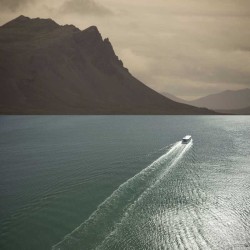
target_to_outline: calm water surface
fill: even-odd
[[[58,249],[108,249],[143,249],[250,249],[250,116],[0,116],[0,250]],[[194,140],[187,145],[181,145],[180,140],[185,134],[191,134]]]

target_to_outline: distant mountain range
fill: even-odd
[[[166,92],[162,92],[162,96],[163,95],[168,98],[176,102],[181,103],[187,104],[190,102],[186,100],[185,100],[174,95]]]
[[[250,106],[245,108],[240,109],[226,110],[216,110],[218,113],[229,114],[246,115],[250,115]]]
[[[218,111],[223,113],[242,114],[249,114],[250,100],[250,89],[246,88],[248,89],[235,90],[237,91],[228,90],[215,94],[210,95],[191,101],[186,101],[168,93],[163,93],[164,95],[174,101],[191,105],[198,107],[205,107],[209,109]]]
[[[103,40],[97,28],[92,26],[82,31],[72,25],[61,26],[50,19],[31,19],[25,16],[21,16],[0,27],[0,114],[7,114],[214,114],[214,112],[204,108],[198,108],[175,102],[154,91],[132,76],[116,55],[108,38]]]

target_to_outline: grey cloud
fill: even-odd
[[[130,45],[138,56],[151,57],[151,68],[145,72],[131,70],[136,76],[153,88],[162,92],[166,91],[182,96],[191,96],[196,97],[228,89],[232,89],[250,87],[250,55],[249,50],[250,32],[248,27],[250,26],[250,19],[245,16],[246,12],[241,12],[242,6],[238,8],[228,10],[224,9],[224,13],[215,13],[211,9],[206,12],[205,6],[201,15],[194,15],[192,11],[187,11],[184,16],[178,14],[174,15],[160,17],[158,11],[158,17],[153,13],[149,24],[144,26],[150,30],[154,30],[150,34],[141,27],[140,36],[137,34],[132,36],[139,38],[134,41]],[[135,32],[139,31],[138,26]],[[125,58],[124,63],[127,63]]]
[[[105,7],[93,0],[67,0],[61,7],[61,11],[64,13],[74,14],[78,14],[97,15],[107,15],[112,13],[109,9]]]
[[[34,2],[34,0],[0,0],[0,4],[1,8],[9,11],[13,11],[13,12],[23,7],[28,6],[26,5],[32,2]]]

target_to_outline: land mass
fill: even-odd
[[[219,93],[206,96],[193,101],[189,102],[190,105],[193,105],[199,107],[204,107],[215,110],[225,110],[242,109],[247,107],[250,106],[250,89],[246,88],[248,89],[234,90],[227,90]]]
[[[220,112],[226,114],[249,114],[250,100],[250,89],[246,88],[247,89],[233,90],[228,90],[218,93],[202,97],[198,99],[190,101],[185,100],[168,93],[161,93],[165,96],[177,102],[183,103],[198,107],[203,107]]]
[[[250,115],[250,106],[245,108],[240,109],[226,110],[216,110],[216,112],[225,114],[229,114],[244,115]]]
[[[51,19],[30,18],[21,16],[0,27],[0,113],[5,114],[214,114],[216,113],[205,108],[199,108],[175,102],[167,98],[148,87],[131,75],[128,69],[124,67],[122,62],[116,55],[109,39],[103,39],[96,26],[92,26],[82,31],[72,25],[59,25]]]

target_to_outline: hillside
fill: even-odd
[[[235,91],[229,90],[215,94],[206,96],[195,100],[193,101],[187,102],[191,105],[199,107],[205,107],[214,110],[227,110],[242,109],[247,107],[250,106],[250,89],[240,89],[242,90],[237,90]]]
[[[181,103],[188,104],[188,101],[187,101],[172,94],[166,92],[162,92],[162,95],[176,102]]]
[[[0,98],[0,114],[7,114],[214,114],[208,110],[177,103],[161,95],[148,87],[132,76],[116,55],[108,38],[103,40],[96,26],[92,26],[82,31],[72,25],[61,26],[50,19],[30,18],[21,16],[0,27],[0,83],[1,87]]]
[[[250,106],[242,109],[224,110],[215,110],[219,113],[228,114],[245,115],[250,115]]]

